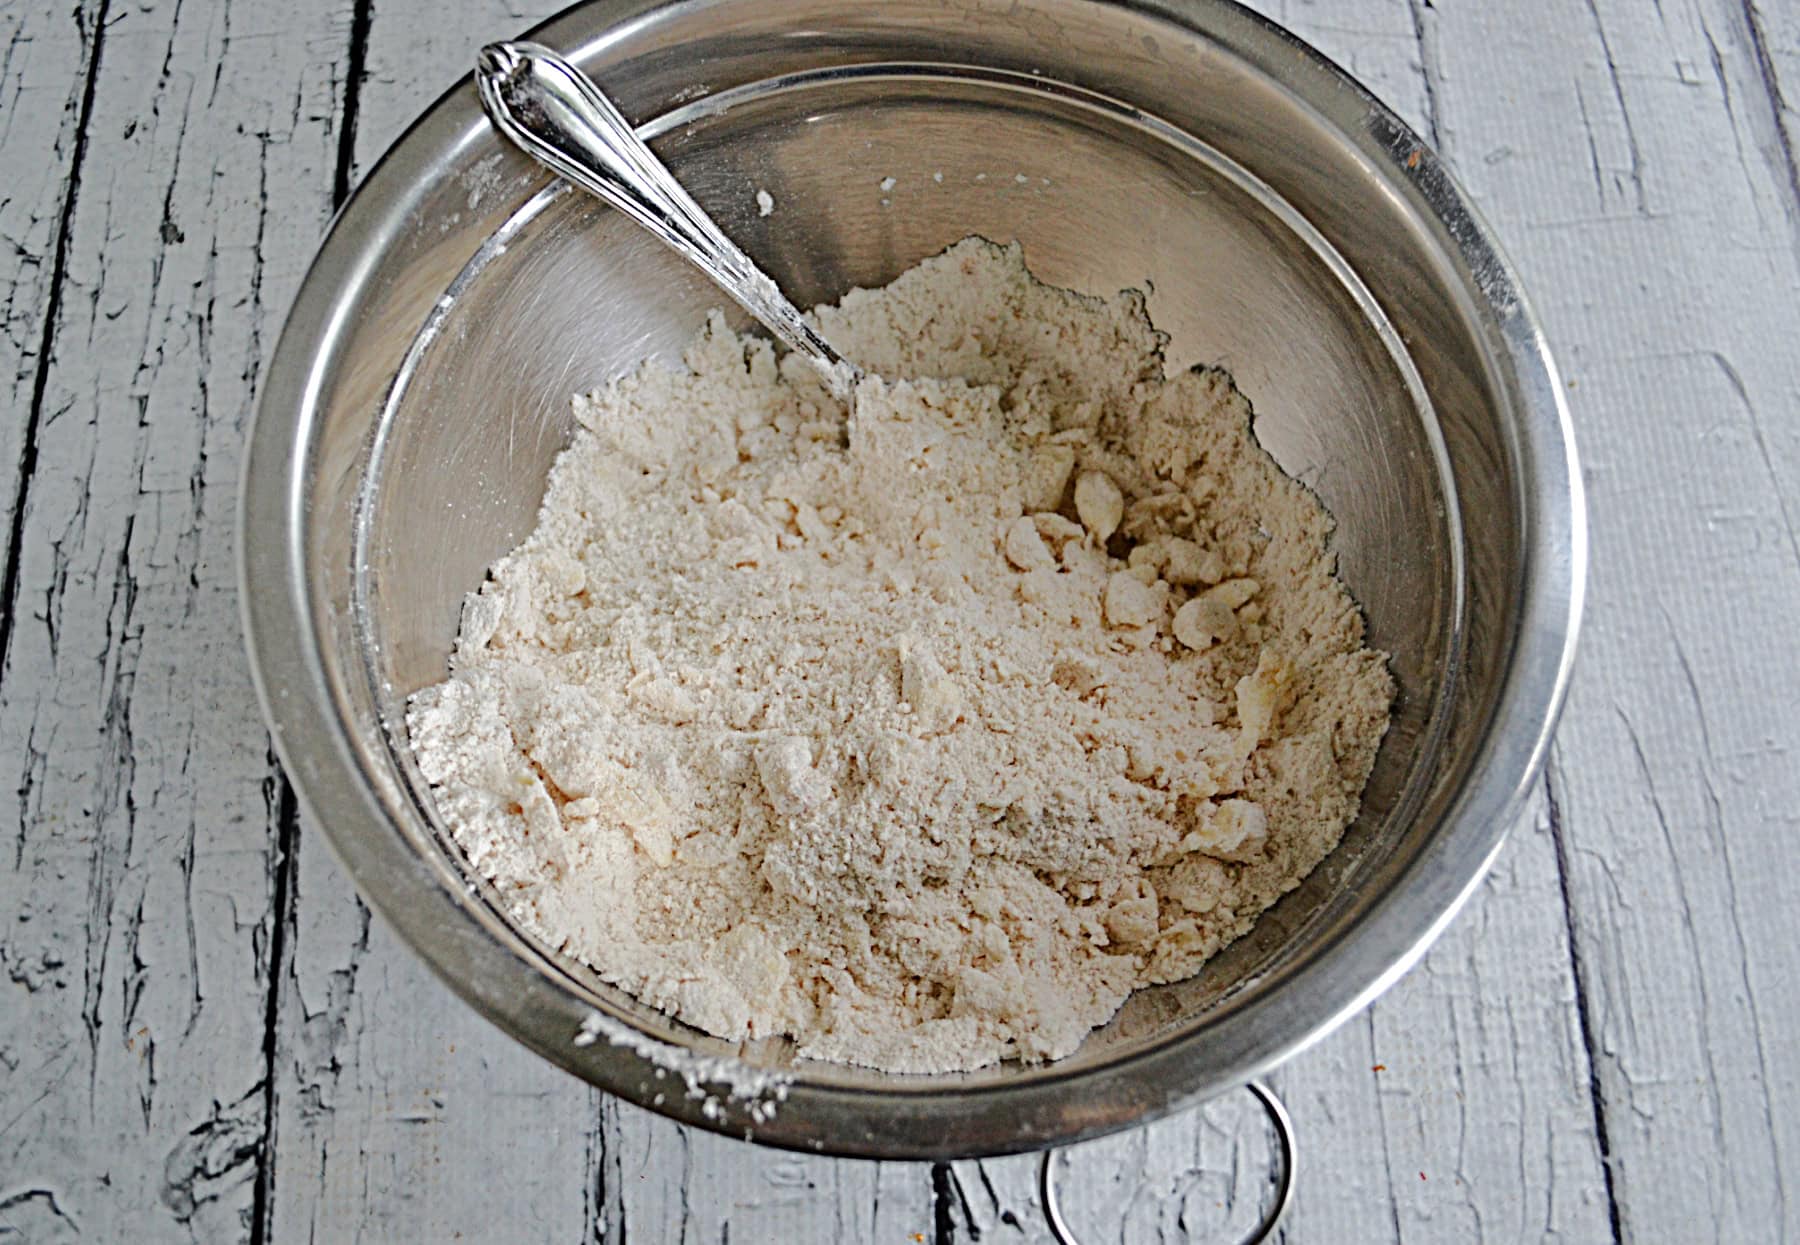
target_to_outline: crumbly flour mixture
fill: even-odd
[[[802,363],[713,321],[676,370],[652,365],[574,404],[581,431],[554,468],[537,529],[467,602],[450,680],[413,698],[409,723],[421,766],[458,841],[525,927],[655,1007],[726,1039],[791,1034],[805,1055],[899,1071],[932,1072],[1067,1055],[1138,986],[1185,978],[1316,866],[1352,819],[1391,705],[1392,683],[1324,549],[1329,517],[1250,437],[1247,404],[1218,370],[1162,377],[1158,339],[1135,293],[1103,302],[1037,284],[1014,249],[970,238],[894,281],[814,313],[828,338],[870,371],[851,413],[837,407]]]

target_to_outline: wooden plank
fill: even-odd
[[[1331,1175],[1302,1182],[1287,1234],[1295,1240],[1607,1239],[1613,1235],[1600,1128],[1591,1097],[1591,1070],[1563,906],[1561,872],[1542,791],[1491,876],[1420,966],[1344,1031],[1282,1070],[1275,1081],[1288,1097],[1304,1142]],[[1471,150],[1458,128],[1461,117],[1444,97],[1439,6],[1417,0],[1362,0],[1352,5],[1289,5],[1289,26],[1351,70],[1433,145],[1459,176],[1486,153]]]
[[[0,676],[0,787],[17,794],[19,832],[0,877],[5,1003],[0,1009],[0,1197],[8,1229],[78,1232],[92,1239],[234,1240],[250,1232],[265,1128],[272,778],[239,636],[235,599],[233,502],[242,434],[255,376],[324,213],[333,101],[331,64],[342,26],[328,7],[250,0],[183,6],[178,0],[91,11],[101,31],[81,187],[67,234],[64,291],[48,354],[34,471],[24,505],[11,640]]]
[[[1328,1144],[1333,1167],[1385,1181],[1388,1197],[1342,1197],[1338,1189],[1307,1184],[1296,1208],[1293,1239],[1555,1240],[1598,1241],[1612,1238],[1611,1211],[1590,1090],[1590,1068],[1572,976],[1553,829],[1541,798],[1476,897],[1422,964],[1315,1058],[1303,1057],[1277,1077],[1314,1152]],[[1355,1153],[1380,1136],[1378,1154]],[[1391,1224],[1378,1223],[1384,1202]]]
[[[935,1225],[927,1165],[836,1160],[774,1151],[680,1126],[653,1114],[609,1099],[604,1116],[607,1174],[603,1182],[613,1205],[606,1241],[648,1240],[683,1245],[722,1242],[908,1242],[931,1239]]]
[[[741,1239],[869,1239],[892,1224],[930,1231],[929,1168],[915,1165],[840,1164],[818,1158],[778,1154],[693,1132],[593,1094],[499,1034],[433,981],[407,952],[369,917],[315,835],[302,831],[298,853],[302,880],[292,925],[296,980],[283,983],[282,1049],[297,1051],[282,1084],[277,1132],[278,1171],[303,1173],[276,1181],[276,1236],[299,1234],[302,1225],[327,1240],[368,1223],[400,1226],[533,1223],[532,1238],[624,1240],[628,1225],[653,1239],[714,1240],[727,1231]],[[484,0],[468,0],[421,23],[417,13],[382,4],[373,10],[356,108],[355,158],[345,169],[351,181],[455,78],[483,41],[515,34],[559,6],[524,14]],[[352,991],[369,978],[407,984],[391,989],[395,1001],[361,1001]],[[427,1118],[391,1128],[385,1118],[423,1100],[432,1104]],[[329,1081],[331,1105],[322,1111],[308,1086]],[[403,1173],[402,1179],[364,1180],[368,1172]]]
[[[451,1239],[458,1234],[526,1240],[595,1240],[606,1227],[598,1143],[599,1095],[517,1046],[451,994],[361,902],[314,827],[290,828],[296,846],[284,943],[290,950],[279,985],[274,1173],[269,1236],[271,1240]],[[513,29],[492,5],[380,5],[361,1],[349,26],[349,53],[341,83],[346,126],[331,175],[339,196],[442,88],[434,79],[452,64],[470,63],[480,32]],[[443,37],[469,40],[467,54],[443,46]]]
[[[909,1241],[932,1236],[935,1217],[929,1164],[851,1161],[780,1152],[682,1127],[649,1112],[607,1098],[597,1149],[605,1166],[599,1181],[608,1197],[607,1242],[620,1244],[639,1237],[688,1245],[724,1241]]]
[[[1766,159],[1786,170],[1790,211],[1800,202],[1800,162],[1795,155],[1800,148],[1800,12],[1792,5],[1748,0],[1743,35],[1756,62],[1764,92],[1773,105],[1775,131],[1763,145]]]
[[[599,1095],[517,1047],[454,996],[352,894],[316,832],[302,830],[289,929],[293,954],[282,980],[270,1240],[451,1240],[460,1232],[474,1239],[595,1240],[604,1224],[597,1156],[591,1153]]]
[[[1800,1150],[1794,1088],[1800,1057],[1788,869],[1800,782],[1791,754],[1800,675],[1792,654],[1793,619],[1800,610],[1800,440],[1790,411],[1800,384],[1794,184],[1764,68],[1743,7],[1710,0],[1645,10],[1625,0],[1546,4],[1529,26],[1475,2],[1437,3],[1438,104],[1465,159],[1461,170],[1512,247],[1570,378],[1595,526],[1589,626],[1553,768],[1576,936],[1597,1047],[1597,1086],[1625,1237],[1770,1241],[1800,1235],[1800,1206],[1786,1193]]]
[[[1242,1091],[1144,1127],[1061,1151],[1054,1168],[1059,1204],[1075,1238],[1084,1243],[1158,1241],[1230,1241],[1247,1239],[1267,1211],[1273,1196],[1274,1141],[1260,1106]],[[1039,1155],[951,1163],[939,1185],[939,1212],[953,1239],[997,1239],[1049,1244],[1053,1242],[1038,1194]],[[1327,1179],[1307,1155],[1307,1180]]]
[[[1541,799],[1537,815],[1524,826],[1477,898],[1422,965],[1363,1016],[1277,1074],[1304,1146],[1306,1167],[1287,1232],[1293,1240],[1461,1239],[1486,1234],[1501,1240],[1554,1234],[1583,1241],[1610,1236],[1608,1203],[1562,907],[1555,846]],[[1454,164],[1459,154],[1457,135],[1438,113],[1435,16],[1427,10],[1380,1],[1352,6],[1275,5],[1269,12],[1358,74],[1423,133],[1436,135]],[[1192,1136],[1208,1129],[1198,1120],[1189,1129],[1160,1125],[1171,1136],[1125,1176],[1135,1190],[1171,1189],[1155,1201],[1167,1211],[1180,1186],[1172,1175],[1191,1170]],[[1029,1199],[1028,1173],[1010,1178],[1015,1216]]]
[[[1609,1239],[1610,1213],[1550,821],[1540,801],[1475,899],[1420,966],[1364,1014],[1273,1077],[1294,1115],[1304,1170],[1284,1233],[1289,1240]],[[1146,1129],[1141,1139],[1082,1149],[1102,1156],[1088,1171],[1086,1240],[1179,1239],[1176,1223],[1203,1239],[1232,1239],[1254,1221],[1266,1189],[1255,1181],[1266,1152],[1255,1144],[1256,1113],[1237,1095],[1224,1104]],[[1423,134],[1435,134],[1454,163],[1461,152],[1456,133],[1439,113],[1434,14],[1398,0],[1322,5],[1279,1],[1261,8],[1357,74]],[[957,1164],[957,1207],[973,1207],[972,1230],[998,1232],[1008,1215],[1027,1226],[1026,1239],[1045,1241],[1030,1162]],[[1221,1140],[1247,1136],[1250,1157]],[[1196,1205],[1195,1187],[1213,1189],[1211,1204]],[[1071,1198],[1071,1220],[1083,1212]]]
[[[7,537],[0,553],[0,583],[10,584],[19,531],[16,508],[21,478],[32,472],[44,393],[46,336],[55,320],[68,256],[68,239],[89,117],[101,0],[83,0],[72,9],[60,0],[31,0],[0,8],[0,167],[8,171],[7,186],[0,194],[0,372],[0,409],[8,413],[0,423],[0,519]]]

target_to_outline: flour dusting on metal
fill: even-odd
[[[679,1076],[685,1084],[687,1097],[700,1102],[703,1116],[716,1123],[723,1120],[727,1102],[742,1102],[753,1125],[772,1119],[780,1103],[786,1099],[793,1077],[756,1068],[729,1056],[703,1056],[681,1047],[656,1040],[597,1011],[589,1011],[572,1043],[585,1048],[603,1037],[610,1045],[626,1049],[655,1066],[659,1077],[669,1072]]]

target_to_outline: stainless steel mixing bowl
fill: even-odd
[[[388,153],[335,222],[299,295],[267,375],[246,468],[242,520],[243,592],[254,663],[279,752],[314,826],[325,832],[367,899],[461,996],[532,1049],[598,1086],[687,1122],[788,1146],[856,1155],[929,1157],[1037,1148],[1131,1125],[1238,1084],[1318,1038],[1375,996],[1418,957],[1482,877],[1539,766],[1563,690],[1579,611],[1585,547],[1579,482],[1556,373],[1511,271],[1456,185],[1421,142],[1346,75],[1279,29],[1221,0],[979,2],[808,0],[624,0],[570,9],[535,32],[595,75],[702,203],[803,306],[890,277],[969,233],[1019,241],[1040,278],[1087,291],[1145,288],[1174,366],[1225,364],[1256,407],[1256,433],[1287,469],[1312,485],[1336,517],[1339,563],[1403,689],[1357,824],[1327,863],[1194,980],[1141,993],[1065,1062],[905,1078],[796,1060],[785,1042],[732,1047],[649,1010],[513,929],[446,839],[404,743],[404,697],[443,676],[462,595],[530,528],[551,460],[570,435],[569,397],[684,342],[720,296],[614,212],[558,186],[491,132],[467,81],[434,105]],[[687,1096],[633,1043],[573,1040],[594,1010],[678,1052],[730,1057],[791,1082],[775,1111]]]

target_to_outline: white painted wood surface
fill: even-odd
[[[448,995],[366,911],[287,798],[261,737],[238,637],[231,567],[232,504],[244,424],[271,338],[335,199],[487,38],[519,32],[553,6],[505,1],[17,0],[0,9],[0,510],[7,516],[0,665],[0,791],[16,793],[15,840],[0,863],[0,1241],[143,1240],[1044,1241],[1031,1160],[882,1165],[796,1158],[690,1132],[589,1091],[514,1046]],[[1480,894],[1419,969],[1348,1027],[1279,1071],[1306,1153],[1288,1241],[1774,1241],[1800,1237],[1797,1027],[1794,838],[1800,826],[1800,417],[1799,6],[1729,0],[1268,0],[1259,6],[1350,67],[1443,150],[1519,263],[1570,381],[1596,530],[1590,625],[1547,788]],[[1245,1102],[1233,1100],[1086,1149],[1069,1216],[1090,1241],[1182,1240],[1252,1219],[1265,1147]]]
[[[19,288],[48,321],[47,344],[23,360],[36,376],[7,414],[8,437],[29,446],[10,548],[4,666],[0,668],[0,782],[18,818],[0,880],[0,1231],[31,1239],[232,1239],[247,1233],[259,1187],[266,1125],[273,812],[278,778],[262,739],[235,616],[233,512],[238,461],[256,376],[326,214],[338,93],[331,70],[344,21],[325,6],[261,2],[100,4],[54,7],[7,56],[8,81],[85,62],[90,76],[80,91],[50,90],[43,110],[79,109],[62,142],[70,167],[61,202],[44,204],[56,224],[44,244],[58,288],[30,278]],[[14,96],[0,123],[10,136],[4,188],[30,185],[40,166],[11,163],[10,130],[54,121]]]

